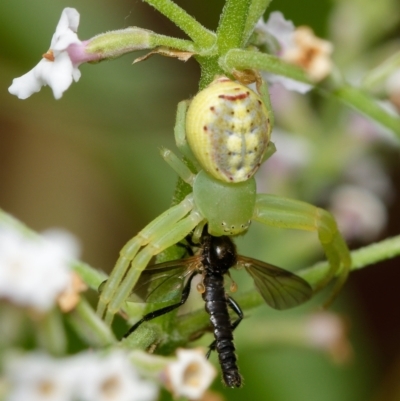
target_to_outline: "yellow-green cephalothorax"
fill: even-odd
[[[210,85],[195,96],[189,107],[186,118],[186,137],[192,151],[204,170],[217,179],[226,182],[235,183],[245,181],[254,175],[261,163],[270,138],[271,128],[268,111],[261,99],[255,92],[243,85],[235,82],[226,77],[218,77]]]

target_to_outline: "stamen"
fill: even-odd
[[[54,54],[52,50],[51,49],[46,52],[46,53],[41,56],[49,61],[54,62],[55,60]]]

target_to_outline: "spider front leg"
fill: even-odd
[[[186,134],[186,116],[187,112],[190,102],[189,100],[185,100],[178,103],[175,126],[174,131],[175,142],[181,154],[188,160],[192,163],[197,170],[202,169],[198,162],[194,156],[192,151],[187,141]]]
[[[106,321],[110,324],[115,313],[117,313],[133,288],[141,273],[144,270],[151,258],[170,246],[180,241],[188,235],[199,223],[203,218],[194,208],[193,196],[189,195],[179,204],[171,208],[162,214],[147,226],[136,236],[129,241],[120,252],[120,256],[114,268],[101,293],[97,310],[98,315],[103,316],[106,311]]]
[[[351,258],[349,250],[343,238],[338,230],[337,225],[332,215],[328,212],[322,209],[301,201],[294,200],[268,194],[258,194],[256,200],[256,206],[254,212],[253,219],[264,224],[281,228],[296,229],[310,231],[316,231],[320,242],[328,259],[330,267],[326,276],[315,286],[314,291],[317,291],[325,287],[330,280],[336,275],[338,275],[338,279],[335,285],[331,296],[324,306],[328,306],[333,300],[346,280],[351,267]]]

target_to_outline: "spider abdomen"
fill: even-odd
[[[245,181],[254,175],[261,163],[269,142],[271,126],[267,109],[259,96],[250,89],[225,77],[219,77],[206,88],[197,94],[190,104],[186,118],[186,136],[193,153],[198,161],[207,172],[219,180],[232,183]]]

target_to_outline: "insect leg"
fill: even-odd
[[[234,299],[229,296],[228,295],[227,302],[229,307],[237,314],[238,318],[232,324],[232,330],[233,330],[237,327],[244,317],[243,312],[240,307]]]
[[[227,303],[230,308],[236,313],[238,317],[231,325],[232,331],[236,329],[236,328],[240,323],[244,317],[243,312],[240,307],[234,299],[229,296],[227,298]],[[212,351],[215,351],[216,343],[216,341],[214,341],[210,344],[209,349],[208,353],[207,351],[206,358],[208,359]]]
[[[201,233],[202,233],[204,229],[204,225],[202,223],[198,223],[200,224],[190,233],[185,237],[185,239],[175,245],[179,247],[184,248],[189,256],[194,256],[194,253],[193,248],[199,248],[200,245],[199,242],[195,242],[193,241],[193,237],[198,229],[201,228]]]
[[[176,121],[174,129],[175,142],[181,154],[195,166],[198,171],[201,168],[197,160],[194,156],[192,151],[187,141],[186,134],[186,116],[188,107],[190,102],[186,100],[185,101],[181,101],[178,105],[176,117]]]
[[[174,244],[178,247],[184,249],[185,253],[182,255],[182,259],[183,258],[188,255],[190,256],[194,256],[194,253],[191,247],[191,244],[187,243],[180,242],[176,244]]]
[[[125,338],[131,334],[143,323],[170,312],[175,309],[184,304],[187,300],[189,296],[191,287],[191,283],[193,278],[198,272],[194,272],[189,278],[182,292],[181,300],[177,303],[168,306],[151,312],[145,315],[129,329],[127,333],[122,337]]]

